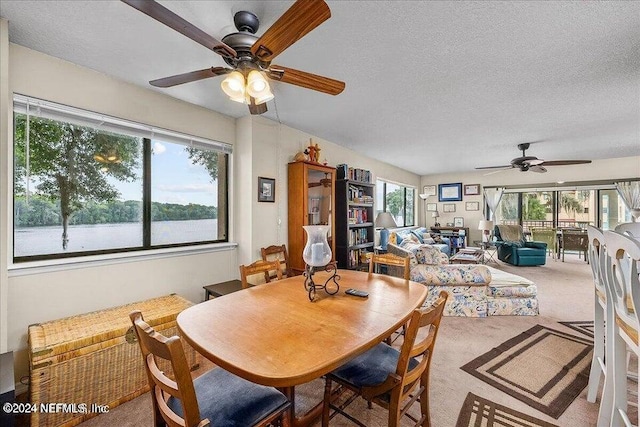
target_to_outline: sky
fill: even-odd
[[[192,164],[186,151],[185,146],[156,140],[152,140],[152,202],[187,204],[191,203],[209,206],[217,206],[217,181],[212,182],[207,170],[204,166]],[[142,200],[142,180],[132,183],[123,183],[109,177],[109,182],[115,186],[121,193],[120,200]],[[137,175],[141,175],[141,170]]]

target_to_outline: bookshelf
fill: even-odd
[[[372,178],[370,171],[361,169],[349,168],[345,165],[338,165],[337,170],[338,179],[336,181],[336,258],[339,268],[352,269],[365,269],[369,267],[366,260],[367,254],[373,253],[374,241],[374,204],[375,184],[370,182]]]

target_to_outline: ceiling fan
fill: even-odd
[[[259,26],[259,20],[253,13],[245,11],[237,12],[234,17],[234,23],[238,31],[227,35],[219,41],[153,0],[120,0],[222,56],[224,60],[231,68],[223,67],[213,67],[149,81],[152,86],[165,88],[217,76],[227,75],[221,86],[223,90],[232,100],[248,104],[250,114],[262,114],[267,111],[266,101],[274,98],[266,78],[334,95],[340,94],[345,88],[344,82],[294,69],[272,64],[273,59],[298,40],[328,19],[331,15],[328,5],[322,0],[297,0],[259,39],[255,34]]]
[[[499,169],[494,173],[506,170],[516,168],[523,172],[530,171],[539,173],[543,173],[547,172],[546,166],[558,166],[584,164],[591,163],[591,160],[556,160],[548,161],[532,156],[527,156],[525,152],[530,147],[530,143],[522,143],[517,145],[518,149],[522,151],[522,156],[512,159],[509,165],[482,167],[477,167],[478,170],[489,169]]]

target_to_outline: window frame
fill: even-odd
[[[398,186],[403,192],[403,214],[402,216],[404,224],[403,225],[397,224],[398,227],[412,227],[416,225],[416,188],[409,185],[386,180],[377,177],[376,182],[376,187],[382,184],[382,200],[377,200],[377,212],[387,212],[387,184]],[[413,205],[411,209],[411,219],[410,224],[407,224],[408,211],[407,206],[407,191],[411,191],[413,194]]]
[[[118,254],[123,255],[151,251],[207,246],[229,243],[229,191],[231,187],[230,176],[230,168],[233,145],[152,126],[51,102],[14,93],[12,110],[13,116],[12,125],[14,136],[12,141],[11,162],[11,177],[15,175],[16,161],[15,118],[17,114],[24,114],[30,111],[43,109],[46,113],[35,116],[63,122],[69,122],[102,130],[102,126],[98,127],[93,123],[107,123],[107,130],[128,136],[141,137],[142,145],[141,175],[142,187],[142,200],[141,213],[142,240],[140,246],[34,255],[15,256],[16,239],[15,210],[16,182],[12,177],[9,183],[11,198],[11,258],[13,266],[31,262],[65,260]],[[223,221],[224,232],[216,240],[202,240],[189,242],[151,245],[151,238],[151,184],[151,158],[153,141],[159,139],[168,142],[205,150],[215,151],[224,156],[224,172],[218,176],[218,183],[224,183],[223,188],[218,187],[217,196],[217,219]],[[222,230],[219,221],[217,230]],[[59,264],[67,263],[63,261]]]

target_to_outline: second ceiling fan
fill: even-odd
[[[517,146],[522,152],[522,156],[512,159],[509,165],[479,167],[475,168],[479,170],[494,169],[498,169],[494,173],[510,169],[516,168],[523,172],[532,171],[532,172],[543,173],[547,172],[546,166],[558,166],[584,164],[591,163],[591,160],[556,160],[548,161],[532,156],[527,156],[525,152],[530,147],[530,143],[522,143]]]
[[[235,14],[234,23],[238,32],[229,34],[219,41],[163,6],[153,0],[122,0],[122,1],[222,56],[224,60],[231,68],[223,67],[213,67],[149,81],[152,86],[165,88],[217,76],[228,75],[222,83],[222,90],[234,101],[247,103],[251,114],[261,114],[267,111],[266,102],[274,97],[265,76],[272,80],[283,82],[333,95],[339,95],[345,88],[344,82],[302,71],[277,65],[270,63],[274,58],[330,17],[331,13],[324,0],[297,0],[259,39],[255,34],[259,26],[259,20],[252,12],[241,11]]]

